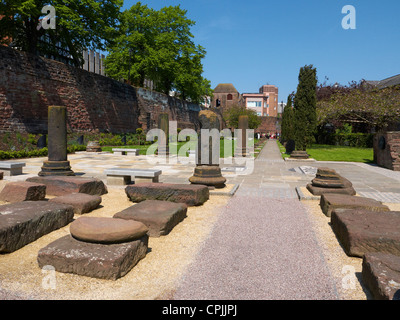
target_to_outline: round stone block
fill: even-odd
[[[142,223],[138,221],[104,217],[80,217],[71,223],[70,230],[71,235],[75,238],[82,241],[96,243],[118,243],[132,241],[140,238],[148,232],[148,228]]]

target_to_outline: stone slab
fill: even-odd
[[[168,234],[171,230],[187,216],[187,205],[183,203],[176,203],[168,201],[154,200],[145,200],[115,214],[114,218],[140,221],[141,222],[148,227],[150,237],[157,237]]]
[[[337,188],[330,188],[314,186],[310,183],[306,185],[307,190],[311,193],[316,196],[320,196],[323,194],[327,194],[332,193],[350,195],[355,195],[356,193],[355,189],[353,187]]]
[[[49,201],[24,201],[0,206],[0,252],[9,253],[15,251],[45,235],[70,223],[73,219],[73,208],[69,205],[47,202]]]
[[[105,185],[100,179],[93,178],[89,178],[74,176],[39,176],[35,177],[30,177],[25,181],[40,183],[46,185],[46,194],[56,196],[64,195],[72,193],[84,193],[94,195],[102,195],[108,193],[107,187]]]
[[[208,187],[203,185],[185,184],[157,183],[142,183],[135,185],[130,185],[125,188],[125,191],[129,199],[134,202],[140,202],[146,200],[159,200],[184,203],[190,206],[197,206],[202,204],[209,199],[209,191]]]
[[[331,227],[347,255],[357,257],[361,257],[368,252],[383,252],[398,255],[400,255],[400,211],[387,211],[379,212],[362,209],[336,209],[332,212],[331,221]]]
[[[148,228],[142,223],[138,221],[119,219],[108,217],[80,217],[72,222],[70,226],[70,232],[73,237],[81,241],[96,243],[102,243],[106,244],[111,243],[118,243],[136,240],[147,234]]]
[[[139,239],[133,241],[114,244],[107,244],[91,243],[77,240],[70,235],[67,235],[56,240],[45,247],[39,250],[37,259],[40,269],[46,265],[50,265],[54,267],[57,272],[70,273],[89,277],[112,280],[117,280],[125,275],[142,259],[146,256],[148,248],[148,235],[145,235]]]
[[[46,195],[46,185],[42,184],[24,181],[18,181],[16,182],[8,182],[0,193],[0,201],[11,202],[9,203],[24,201],[35,201],[44,200]]]
[[[362,279],[371,293],[374,299],[379,300],[400,300],[400,256],[378,252],[376,253],[366,253],[363,258],[362,269]]]
[[[333,210],[338,208],[351,209],[361,208],[373,211],[389,211],[390,209],[379,201],[369,198],[349,195],[341,194],[330,193],[326,194],[322,194],[320,200],[320,205],[323,212],[326,216],[330,217]]]
[[[101,196],[95,195],[91,195],[83,193],[72,193],[66,195],[58,196],[49,200],[51,202],[61,203],[71,205],[74,209],[74,214],[84,214],[92,211],[97,208],[100,204],[102,200]]]

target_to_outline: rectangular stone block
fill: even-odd
[[[333,210],[339,208],[353,209],[360,208],[372,211],[389,211],[390,209],[379,201],[370,198],[341,194],[337,194],[330,193],[321,195],[320,204],[322,210],[326,216],[330,217]]]
[[[360,257],[369,252],[383,252],[398,255],[400,255],[400,212],[396,211],[387,211],[379,212],[361,209],[336,209],[332,212],[331,221],[331,226],[338,239],[347,255],[352,256]]]
[[[72,222],[74,214],[73,207],[64,204],[52,203],[45,201],[24,201],[0,206],[0,252],[10,253],[36,240],[42,236],[62,227]]]
[[[101,180],[94,178],[89,178],[74,176],[39,176],[26,179],[26,181],[40,183],[46,185],[46,194],[51,195],[57,196],[64,195],[71,193],[84,193],[92,195],[102,195],[108,193],[108,191],[105,185]]]
[[[374,299],[379,300],[400,300],[400,256],[399,256],[379,252],[375,253],[368,253],[364,255],[362,266],[362,279],[371,293]]]
[[[125,191],[129,199],[134,202],[140,202],[146,200],[159,200],[184,203],[189,206],[196,206],[202,204],[209,199],[209,191],[208,187],[203,185],[185,184],[156,183],[155,183],[141,183],[141,184],[126,186]]]
[[[133,241],[113,244],[103,244],[80,241],[74,238],[70,234],[56,240],[40,250],[39,249],[37,260],[40,268],[46,265],[50,265],[54,267],[56,271],[67,273],[71,273],[84,276],[104,279],[115,280],[125,275],[147,254],[148,244],[148,235],[145,235],[139,239]]]
[[[152,237],[158,237],[162,235],[166,235],[179,223],[186,217],[187,209],[187,205],[183,203],[175,203],[167,201],[153,200],[145,200],[115,214],[114,218],[126,219],[131,220],[139,221],[146,225],[149,229],[149,235]]]
[[[24,181],[18,181],[16,182],[8,182],[0,193],[0,201],[10,202],[29,201],[35,201],[44,200],[46,195],[46,186],[43,184],[36,183]]]

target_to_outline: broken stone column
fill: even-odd
[[[246,115],[240,115],[238,121],[238,127],[241,132],[240,141],[238,140],[237,146],[235,152],[235,156],[244,157],[248,156],[247,138],[248,120],[248,116]]]
[[[157,154],[161,156],[165,156],[169,155],[169,114],[167,113],[160,113],[158,119],[158,129],[159,129],[163,131],[165,135],[163,136],[159,136],[158,139],[158,149]]]
[[[49,106],[48,111],[48,160],[43,162],[42,170],[37,174],[40,176],[61,175],[66,176],[74,175],[74,172],[71,170],[70,163],[67,159],[67,128],[66,121],[67,117],[66,112],[66,107],[62,106]]]
[[[197,154],[196,161],[196,165],[193,176],[188,179],[193,184],[197,184],[206,185],[212,187],[221,188],[225,186],[226,179],[222,176],[219,164],[220,153],[219,142],[220,142],[219,137],[220,123],[216,114],[210,110],[203,110],[199,112],[199,119],[201,126],[200,134],[198,140]]]

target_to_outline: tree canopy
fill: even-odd
[[[247,115],[248,117],[248,123],[249,129],[255,129],[260,126],[261,122],[262,122],[261,118],[257,115],[256,111],[249,109],[237,105],[233,105],[224,112],[223,117],[224,119],[227,123],[230,128],[238,128],[239,122],[239,116],[243,115]]]
[[[87,0],[83,1],[75,0],[2,0],[0,4],[0,12],[3,16],[0,20],[0,42],[7,45],[12,41],[13,46],[33,54],[50,55],[56,56],[60,55],[59,48],[65,48],[75,65],[79,66],[83,64],[82,50],[86,48],[96,50],[103,50],[118,22],[119,15],[123,0]],[[42,8],[47,5],[52,6],[55,10],[55,29],[46,29],[41,26],[40,22],[48,13],[42,13]],[[59,46],[58,50],[55,45]]]
[[[137,86],[144,86],[144,80],[151,80],[156,90],[167,94],[174,89],[182,99],[188,99],[197,103],[201,102],[204,96],[212,94],[209,80],[202,77],[203,69],[201,61],[205,56],[206,52],[204,48],[194,43],[190,28],[196,23],[186,17],[187,11],[182,9],[178,6],[165,7],[159,10],[155,10],[138,2],[129,9],[122,12],[119,26],[116,31],[114,41],[108,46],[109,54],[106,59],[106,74],[117,79],[126,79],[131,83]]]
[[[365,86],[360,84],[347,87],[337,86],[336,90],[318,101],[317,106],[317,120],[319,125],[340,121],[346,123],[354,124],[358,123],[365,124],[369,127],[378,130],[388,127],[391,123],[400,122],[400,86],[389,87],[381,89]],[[326,92],[330,88],[325,88]]]

